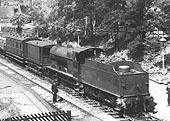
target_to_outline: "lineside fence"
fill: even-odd
[[[1,121],[71,121],[71,111],[63,112],[65,111],[56,111],[56,112],[40,113],[39,114],[27,115],[15,117],[4,119],[0,120]]]

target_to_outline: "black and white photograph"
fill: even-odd
[[[170,25],[170,0],[0,0],[0,121],[170,121]]]

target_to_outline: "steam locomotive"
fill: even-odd
[[[57,45],[51,41],[45,41],[40,39],[13,35],[6,35],[6,39],[5,44],[3,44],[4,47],[0,50],[5,52],[4,55],[10,58],[17,60],[25,65],[29,69],[41,75],[48,76],[55,80],[55,78],[58,78],[59,82],[66,84],[76,89],[83,95],[93,97],[101,102],[105,102],[114,108],[123,109],[127,115],[134,115],[143,112],[151,112],[154,110],[155,104],[149,92],[149,77],[148,73],[144,71],[139,63],[128,61],[118,61],[106,64],[96,60],[103,51],[101,48],[93,47],[74,47]]]

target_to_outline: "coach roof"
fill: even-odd
[[[18,41],[22,41],[28,38],[29,37],[18,35],[20,34],[14,34],[10,33],[12,34],[7,34],[6,37],[9,38],[17,39]]]
[[[32,40],[34,41],[29,41],[26,43],[36,46],[43,47],[53,45],[54,45],[56,44],[52,41],[44,41]]]
[[[17,34],[13,34],[11,33],[12,34],[7,34],[4,36],[8,39],[11,39],[17,41],[24,42],[25,44],[25,42],[34,40],[43,41],[41,39],[27,36]]]

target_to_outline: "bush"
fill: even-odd
[[[143,61],[144,52],[145,46],[141,43],[138,41],[133,41],[129,43],[127,47],[129,49],[129,53],[128,54],[129,58],[130,58],[135,61],[139,61],[137,62]]]

